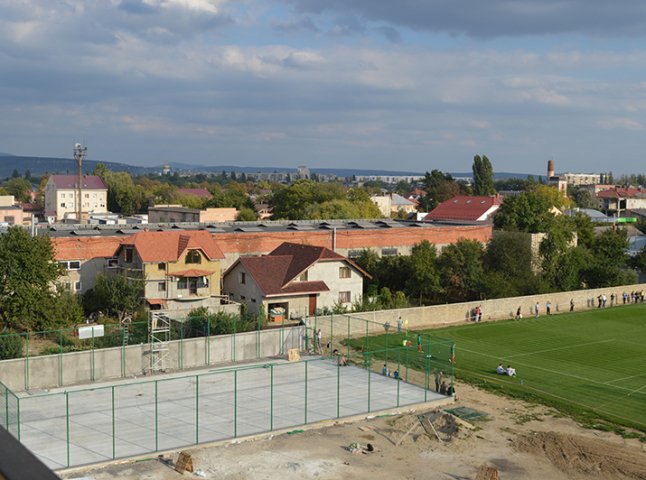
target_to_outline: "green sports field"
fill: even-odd
[[[646,431],[646,305],[639,304],[583,312],[497,322],[473,324],[425,331],[431,335],[455,340],[456,346],[455,374],[458,379],[500,390],[513,395],[532,397],[593,423],[601,420]],[[517,370],[517,378],[495,374],[495,367],[502,362],[505,367],[509,364]],[[385,336],[370,339],[371,350],[385,342]]]

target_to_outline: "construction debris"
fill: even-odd
[[[183,474],[185,471],[193,473],[193,463],[191,455],[187,452],[182,451],[179,455],[178,459],[175,465],[175,471]]]
[[[475,480],[500,480],[499,470],[486,464],[482,464],[479,469]]]

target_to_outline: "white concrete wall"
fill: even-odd
[[[149,374],[150,360],[149,343],[141,344],[79,352],[0,361],[0,381],[13,391],[37,390],[69,385],[132,377]],[[202,367],[227,362],[252,360],[285,354],[289,348],[300,348],[303,341],[304,329],[297,326],[226,335],[185,339],[166,343],[167,353],[164,360],[164,368],[169,371]]]

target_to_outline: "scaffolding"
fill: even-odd
[[[165,313],[152,310],[149,314],[148,334],[149,344],[149,358],[150,362],[149,369],[149,373],[160,372],[166,371],[165,359],[168,355],[168,345],[171,335],[171,318]]]

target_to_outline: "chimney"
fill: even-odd
[[[555,175],[554,168],[554,161],[552,160],[548,160],[547,173],[547,175],[548,179],[549,179]]]

